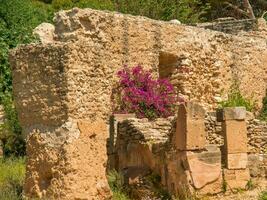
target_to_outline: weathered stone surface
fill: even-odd
[[[58,43],[66,42],[65,47],[74,48],[69,52],[75,54],[64,60],[66,64],[76,53],[76,48],[82,50],[77,53],[77,57],[84,55],[80,62],[76,62],[76,66],[81,66],[90,63],[91,59],[98,61],[88,65],[84,69],[98,65],[107,68],[106,72],[108,78],[101,80],[107,83],[107,88],[112,85],[113,76],[116,72],[123,64],[134,65],[138,63],[149,69],[167,75],[178,90],[188,99],[195,99],[199,101],[208,108],[215,108],[217,103],[215,98],[220,97],[224,100],[232,83],[232,66],[240,81],[240,90],[244,96],[250,97],[254,91],[258,91],[254,96],[260,109],[262,99],[265,95],[266,86],[265,65],[267,56],[264,56],[267,52],[264,38],[260,37],[227,35],[216,31],[204,30],[199,28],[156,21],[141,17],[136,17],[109,12],[97,11],[89,9],[82,10],[77,8],[72,10],[59,12],[55,18],[55,37]],[[98,53],[94,58],[88,54],[97,46]],[[81,75],[86,72],[80,72],[79,75],[87,84],[86,78]],[[77,44],[66,43],[70,40]],[[187,66],[182,66],[186,59]],[[242,59],[248,55],[249,59]],[[23,52],[24,47],[19,51]],[[35,51],[30,51],[32,55]],[[189,49],[189,44],[192,44]],[[32,46],[31,49],[36,48]]]
[[[253,153],[248,155],[248,168],[250,169],[250,173],[251,177],[258,177],[267,178],[267,155],[265,154],[264,154]]]
[[[169,78],[176,90],[187,100],[195,99],[208,109],[216,108],[218,99],[226,99],[234,78],[238,78],[241,93],[246,97],[254,96],[259,110],[266,90],[266,66],[267,60],[266,35],[256,31],[253,35],[230,35],[214,31],[206,30],[200,28],[157,21],[141,17],[136,17],[117,13],[74,8],[68,11],[60,11],[55,18],[55,42],[47,44],[31,44],[21,46],[11,52],[10,61],[12,68],[14,98],[23,130],[28,137],[27,153],[28,153],[25,195],[30,197],[39,196],[46,198],[58,197],[60,199],[101,199],[106,194],[104,173],[106,154],[105,143],[108,136],[108,128],[97,134],[102,123],[107,122],[111,113],[111,96],[114,83],[117,81],[115,74],[125,64],[132,66],[139,64],[152,71],[155,77]],[[139,154],[133,154],[134,158],[129,156],[130,161],[154,166],[156,171],[165,171],[173,176],[165,177],[167,187],[175,193],[182,184],[188,185],[187,177],[177,160],[177,154],[173,153],[173,160],[165,155],[162,147],[169,139],[169,128],[161,125],[160,121],[155,127],[164,127],[159,130],[138,128],[139,132],[131,132],[135,142],[140,140],[140,145],[147,144],[144,149],[133,144],[120,147],[122,153],[129,149],[140,149]],[[91,129],[80,127],[82,132],[90,129],[89,134],[81,134],[76,123],[81,120],[95,122]],[[201,144],[190,143],[198,149],[203,146],[202,134],[204,129],[202,125],[198,130]],[[164,157],[170,162],[166,167],[160,162]],[[91,171],[93,167],[99,169],[99,173]],[[197,126],[190,125],[194,133]],[[143,151],[145,157],[138,159]],[[191,120],[199,120],[193,116]],[[73,130],[67,128],[73,125]],[[147,120],[141,121],[149,124]],[[178,168],[177,174],[173,173]],[[70,123],[70,119],[76,121]],[[98,174],[93,178],[94,173]]]
[[[223,136],[225,137],[224,148],[224,149],[227,154],[240,153],[247,153],[247,130],[246,123],[245,121],[229,120],[223,122],[222,127]]]
[[[92,200],[105,199],[111,196],[110,190],[106,179],[105,168],[107,158],[105,144],[105,134],[107,131],[107,126],[104,121],[92,122],[82,120],[77,122],[72,120],[65,123],[63,126],[52,132],[46,132],[50,129],[43,127],[43,133],[36,129],[28,136],[27,147],[27,170],[24,188],[25,195],[29,198],[35,198],[62,199],[66,200],[73,199],[85,199]]]
[[[249,19],[237,20],[233,18],[229,17],[225,17],[227,18],[220,18],[216,20],[213,22],[209,22],[205,23],[197,24],[198,27],[202,27],[208,29],[220,31],[233,34],[237,34],[241,31],[250,31],[257,30],[257,20],[253,19]]]
[[[33,30],[33,33],[40,39],[41,43],[45,44],[50,43],[51,43],[55,42],[54,38],[55,26],[53,24],[47,23],[42,23]]]
[[[203,120],[205,117],[206,112],[204,108],[199,103],[194,101],[189,101],[191,102],[187,102],[186,105],[187,117],[190,119],[199,119]]]
[[[250,180],[249,170],[247,169],[234,170],[224,169],[223,171],[224,175],[224,179],[226,183],[228,188],[233,189],[245,189],[248,181]]]
[[[202,107],[194,103],[189,103],[186,105],[182,104],[181,106],[180,104],[178,111],[178,115],[176,125],[176,132],[173,138],[173,142],[174,142],[176,148],[180,150],[189,150],[204,149],[206,142],[205,137],[206,139],[205,126],[204,120],[205,116],[205,112]]]
[[[175,24],[181,24],[181,22],[179,20],[175,19],[171,20],[168,22]]]
[[[246,108],[244,107],[235,107],[233,108],[224,108],[224,120],[245,120],[246,118]]]
[[[230,153],[228,154],[227,155],[227,162],[226,160],[227,165],[227,169],[246,169],[247,167],[248,161],[248,157],[247,153]]]
[[[244,107],[225,107],[227,108],[217,110],[217,117],[218,121],[223,122],[221,121],[230,120],[245,120],[246,118],[246,108]]]
[[[216,164],[209,164],[198,159],[198,157],[197,153],[188,152],[187,155],[187,159],[188,165],[190,172],[191,177],[193,182],[193,184],[196,189],[200,189],[207,185],[208,184],[210,184],[218,180],[219,179],[221,180],[222,173],[221,172],[221,165],[220,161],[215,163]],[[215,191],[220,192],[221,191],[221,187],[220,187]],[[213,192],[216,193],[214,190]]]
[[[248,150],[250,153],[265,154],[266,154],[267,144],[267,122],[258,120],[259,119],[253,119],[248,121],[247,120],[248,139]]]

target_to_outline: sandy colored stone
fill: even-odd
[[[106,176],[106,164],[107,160],[105,144],[105,134],[107,130],[107,126],[103,121],[93,122],[81,120],[77,122],[73,121],[67,122],[68,126],[61,126],[55,135],[37,132],[32,133],[28,139],[27,146],[27,168],[26,179],[24,187],[25,196],[29,198],[36,198],[34,197],[53,199],[77,199],[100,200],[109,198],[111,195]],[[59,134],[63,134],[62,138]]]
[[[187,153],[187,159],[188,165],[193,183],[193,184],[196,189],[200,189],[207,185],[208,184],[210,184],[218,180],[219,179],[221,180],[222,173],[221,172],[221,163],[219,162],[215,164],[209,164],[199,160],[196,156],[189,154],[195,154],[193,153]],[[219,187],[215,190],[219,192],[221,191],[221,187]]]
[[[112,105],[111,98],[114,85],[117,81],[116,73],[125,64],[131,67],[139,64],[152,71],[154,77],[168,78],[175,87],[175,91],[188,100],[196,100],[208,110],[215,108],[219,99],[226,99],[234,79],[238,79],[241,93],[249,99],[253,94],[259,111],[266,91],[266,66],[267,60],[266,35],[257,32],[253,35],[231,35],[195,27],[153,20],[143,17],[138,17],[111,12],[75,8],[71,10],[58,12],[55,17],[55,29],[52,43],[43,43],[23,45],[11,51],[10,56],[10,62],[12,69],[14,99],[23,133],[28,136],[27,149],[28,157],[26,179],[24,189],[26,197],[44,197],[50,199],[102,199],[108,192],[105,175],[107,157],[106,146],[109,131],[107,123],[112,112]],[[152,153],[156,150],[161,153],[159,142],[166,141],[165,132],[154,150],[151,144],[144,146],[125,145],[120,147],[126,163],[152,166],[155,171],[165,173],[165,184],[171,192],[177,193],[181,185],[188,185],[186,173],[181,166],[181,162],[177,160],[177,153],[172,153],[163,157]],[[203,123],[193,116],[186,129],[194,133],[189,138],[191,148],[198,149],[203,146],[204,120]],[[151,141],[162,132],[157,130],[145,136]],[[137,153],[133,151],[131,157],[123,154],[127,148],[132,150],[137,149]],[[180,137],[185,144],[187,139],[184,131]],[[228,149],[236,150],[233,141]],[[164,157],[168,162],[165,166],[162,161]],[[244,151],[244,144],[240,138],[242,149]],[[196,144],[193,140],[200,140],[200,144]],[[231,128],[236,128],[235,123]],[[180,130],[185,129],[181,125]],[[234,137],[236,141],[240,137]]]
[[[228,189],[245,189],[247,184],[250,179],[249,169],[238,169],[240,170],[235,169],[231,170],[229,169],[225,169],[223,170],[224,176],[224,181],[226,182]]]
[[[246,119],[246,108],[244,107],[227,107],[223,109],[218,109],[217,112],[217,118],[219,122],[225,121],[228,120],[239,120],[241,121]]]
[[[246,169],[247,167],[248,161],[248,157],[247,153],[235,153],[231,154],[227,154],[227,169]]]
[[[174,142],[177,149],[182,150],[187,150],[204,149],[205,145],[205,137],[206,137],[204,120],[205,112],[201,106],[197,105],[194,106],[189,104],[189,106],[183,104],[179,106],[176,129],[176,132],[174,136]]]
[[[43,23],[39,25],[33,30],[33,34],[34,34],[40,39],[41,43],[45,44],[47,43],[51,43],[55,42],[54,39],[55,26],[53,24],[47,23]]]
[[[68,73],[68,82],[71,83],[71,77],[75,76],[83,81],[79,84],[94,82],[103,83],[107,88],[103,94],[107,95],[111,93],[111,87],[115,78],[113,75],[125,64],[133,66],[139,63],[146,68],[152,69],[153,72],[159,72],[161,76],[170,78],[176,89],[187,99],[194,99],[199,101],[208,108],[212,108],[217,107],[216,98],[226,99],[231,85],[235,76],[239,79],[241,93],[245,96],[250,98],[253,94],[259,108],[265,95],[266,85],[266,78],[265,73],[267,61],[265,39],[260,37],[231,35],[209,30],[205,30],[200,28],[157,21],[142,17],[137,17],[110,12],[97,11],[90,9],[77,9],[77,8],[67,11],[60,11],[55,18],[55,37],[59,46],[64,45],[64,49],[69,49],[68,53],[62,53],[58,58],[68,54],[61,66],[68,71],[72,68],[79,69],[85,69],[76,74]],[[13,66],[18,65],[25,65],[33,58],[27,58],[42,46],[46,49],[51,48],[41,44],[36,47],[34,45],[24,46],[16,50],[22,55],[20,59],[16,59],[17,65],[13,61]],[[103,74],[96,72],[100,75],[95,77],[90,75],[90,68],[105,69]],[[85,104],[81,103],[83,96],[88,98],[85,92],[78,100],[80,107],[89,103],[89,101]],[[35,61],[45,59],[41,52]],[[95,56],[91,55],[95,48],[98,50]],[[102,80],[101,77],[107,77]],[[24,73],[24,69],[20,72]]]
[[[229,120],[228,121],[224,121],[222,124],[222,134],[225,138],[224,147],[224,149],[227,154],[242,153],[247,153],[247,130],[246,123],[245,121]]]

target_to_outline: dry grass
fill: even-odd
[[[3,200],[18,200],[22,199],[22,187],[25,175],[25,159],[23,158],[13,158],[5,159],[1,158],[0,161],[0,199]]]

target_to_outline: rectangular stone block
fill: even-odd
[[[114,153],[115,149],[114,150],[116,142],[118,133],[118,123],[130,118],[135,118],[136,116],[136,115],[132,113],[127,113],[129,114],[114,114],[110,116],[109,123],[110,127],[109,125],[109,152]]]
[[[241,153],[246,153],[247,151],[247,131],[246,122],[244,121],[231,120],[227,121],[224,121],[222,124],[222,134],[224,138],[224,146],[223,148],[226,154]]]
[[[237,170],[233,169],[225,169],[223,170],[224,176],[224,181],[226,182],[228,190],[229,189],[245,189],[247,184],[247,183],[250,179],[249,169],[241,169]]]
[[[202,110],[200,106],[196,106],[195,104],[188,104],[191,106],[186,107],[186,105],[180,105],[178,113],[178,115],[176,127],[176,133],[174,136],[174,142],[177,149],[182,150],[196,150],[203,149],[205,148],[206,140],[205,124],[204,117],[206,115],[202,115],[204,111]]]
[[[246,169],[247,167],[248,161],[248,157],[247,153],[237,153],[233,154],[227,154],[227,169]]]
[[[188,120],[187,123],[186,142],[186,146],[185,144],[186,150],[191,150],[204,149],[206,144],[206,134],[205,129],[204,120],[200,119],[196,120]]]
[[[202,152],[198,153],[187,151],[186,154],[186,158],[183,163],[183,168],[188,170],[189,174],[188,175],[188,181],[193,184],[194,188],[198,189],[198,191],[202,191],[204,187],[205,188],[207,189],[202,192],[204,193],[213,188],[215,191],[220,192],[222,187],[222,181],[218,181],[223,179],[222,178],[221,161],[220,159],[213,160],[205,157],[209,155]],[[217,152],[208,152],[211,154],[208,156],[213,156],[218,157]],[[213,192],[210,193],[214,193],[214,190]]]
[[[241,121],[246,119],[246,108],[244,107],[227,107],[223,109],[218,109],[217,112],[217,120],[220,122],[228,120],[241,120]]]
[[[206,135],[205,131],[204,120],[186,120],[186,124],[180,124],[180,122],[177,122],[176,137],[175,141],[177,149],[182,150],[193,150],[204,149],[206,144],[206,140],[205,135]]]
[[[193,119],[205,119],[205,115],[206,113],[204,108],[199,104],[195,102],[188,102],[186,103],[187,113],[187,117]]]
[[[246,108],[244,107],[236,107],[232,108],[228,107],[229,108],[224,108],[224,119],[227,120],[245,120],[246,118]]]

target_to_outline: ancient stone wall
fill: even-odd
[[[267,169],[266,165],[267,151],[267,123],[254,118],[254,117],[250,118],[248,117],[246,121],[247,125],[248,149],[248,165],[252,177],[267,177]],[[222,126],[221,122],[218,122],[214,112],[212,112],[207,114],[205,123],[206,127],[207,136],[207,140],[210,144],[214,144],[218,146],[222,146],[224,142],[222,135]]]
[[[248,152],[253,153],[266,153],[267,145],[267,122],[256,119],[254,117],[246,120],[248,135]],[[207,139],[208,140],[210,144],[215,144],[219,146],[223,146],[223,140],[221,130],[222,132],[222,126],[221,122],[218,122],[216,117],[216,113],[215,112],[211,112],[207,114],[205,124],[206,125]]]
[[[267,123],[254,118],[253,115],[251,118],[251,113],[246,113],[248,114],[246,122],[247,123],[248,153],[249,153],[248,158],[248,166],[250,170],[251,177],[267,177],[267,169],[266,165],[267,157]],[[210,144],[214,144],[218,146],[222,146],[224,144],[224,140],[222,134],[222,123],[217,121],[216,114],[215,112],[211,112],[206,115],[206,119],[205,123],[207,135],[207,140]]]
[[[249,124],[247,125],[248,131],[248,136],[249,142],[248,140],[249,147],[249,149],[248,147],[250,153],[259,153],[263,154],[263,153],[267,154],[267,122],[265,121],[261,121],[257,119],[252,119],[247,122]]]
[[[93,43],[93,46],[97,46],[99,52],[93,59],[98,61],[98,66],[109,66],[110,71],[105,73],[113,75],[124,63],[130,66],[139,64],[151,69],[158,75],[162,77],[168,77],[176,87],[177,91],[181,92],[186,98],[199,100],[209,108],[215,106],[216,102],[226,98],[230,87],[236,79],[240,82],[240,88],[243,95],[250,98],[254,97],[259,107],[265,94],[266,84],[266,47],[264,29],[259,32],[263,37],[253,36],[235,36],[188,26],[156,21],[141,17],[135,17],[128,15],[123,15],[116,13],[97,11],[88,9],[82,10],[74,9],[70,11],[59,12],[56,16],[55,21],[55,40],[62,42],[71,41],[75,42],[85,40],[82,43],[78,42],[76,46],[82,45],[79,47],[85,50],[79,53],[86,55],[90,48],[88,43]],[[87,63],[86,59],[83,59],[83,64]]]
[[[110,168],[115,168],[119,171],[123,171],[132,180],[137,180],[147,173],[149,168],[153,170],[163,178],[162,184],[170,191],[172,190],[168,183],[167,177],[175,177],[186,185],[186,181],[183,182],[181,177],[174,175],[178,173],[182,174],[182,171],[176,171],[176,167],[172,168],[172,171],[168,171],[168,176],[164,167],[169,166],[175,159],[178,163],[180,158],[185,158],[181,151],[183,149],[189,149],[196,148],[195,143],[201,145],[201,140],[197,139],[200,135],[199,131],[187,130],[196,133],[194,140],[190,141],[190,137],[186,139],[180,136],[174,135],[177,130],[175,122],[191,127],[190,122],[185,122],[176,118],[160,119],[153,121],[149,121],[145,119],[128,118],[118,123],[118,135],[114,152],[117,156],[116,164]],[[247,143],[256,138],[251,135],[251,121],[261,122],[255,120],[245,121],[245,114],[241,119],[227,118],[227,123],[218,121],[215,112],[205,114],[205,130],[207,135],[203,147],[197,147],[205,149],[200,155],[194,152],[194,156],[211,162],[215,160],[221,160],[220,156],[223,156],[222,162],[225,169],[223,170],[225,181],[228,182],[230,188],[244,188],[249,180],[249,174],[254,178],[265,178],[267,174],[266,161],[266,154],[262,153],[255,153],[263,148],[266,148],[264,143],[260,148],[256,148],[254,153],[251,150],[251,144]],[[177,144],[174,142],[175,146],[172,145],[176,137],[179,142]],[[185,140],[187,144],[186,148],[181,145]],[[180,153],[177,154],[176,147],[180,148]],[[137,174],[137,167],[140,172],[144,172]],[[228,134],[228,138],[225,138],[224,134]],[[246,123],[248,128],[243,128]],[[221,153],[217,148],[223,150]],[[258,128],[254,127],[254,129],[259,131]],[[201,192],[208,192],[205,189]],[[244,110],[239,112],[245,113]],[[201,178],[205,177],[204,173]],[[266,143],[265,139],[262,140]]]
[[[25,187],[25,196],[30,197],[36,197],[68,199],[88,199],[92,198],[99,199],[109,196],[105,172],[107,165],[106,142],[109,132],[109,117],[111,113],[111,96],[113,87],[116,80],[116,73],[125,64],[132,66],[139,64],[153,71],[154,75],[170,79],[177,91],[181,93],[187,99],[196,99],[208,109],[216,108],[216,103],[222,99],[226,98],[230,87],[234,80],[239,79],[240,89],[244,96],[249,97],[253,94],[259,108],[266,90],[266,68],[267,58],[266,37],[236,36],[199,28],[152,20],[147,18],[124,15],[117,13],[75,8],[68,11],[60,11],[55,17],[55,31],[49,35],[49,40],[43,43],[24,45],[13,50],[10,55],[10,61],[12,68],[14,96],[24,134],[27,135],[27,171]],[[98,159],[93,160],[97,155]]]
[[[12,53],[10,61],[12,66],[13,76],[14,97],[16,100],[16,106],[24,133],[27,137],[27,168],[26,179],[24,187],[24,192],[26,196],[32,198],[39,197],[53,199],[73,199],[77,198],[88,199],[100,199],[107,198],[110,194],[106,177],[106,165],[107,161],[106,148],[106,140],[108,136],[108,122],[107,117],[110,107],[105,104],[109,102],[109,93],[105,92],[107,83],[102,81],[102,76],[105,72],[105,69],[101,69],[95,75],[97,62],[93,62],[94,58],[99,52],[95,46],[85,45],[90,51],[83,52],[82,48],[72,43],[58,43],[56,44],[35,44],[27,46],[22,46]],[[88,53],[82,56],[78,53]],[[82,59],[87,65],[82,65]]]
[[[223,185],[223,178],[229,189],[240,188],[245,188],[247,183],[250,178],[250,173],[258,177],[255,173],[261,172],[265,169],[262,164],[259,166],[248,164],[247,145],[247,135],[244,108],[230,108],[224,110],[223,120],[219,120],[223,126],[221,135],[224,135],[223,140],[223,145],[221,149],[216,145],[211,145],[205,136],[205,111],[195,103],[188,103],[185,108],[180,104],[177,118],[159,119],[155,121],[149,121],[146,119],[141,119],[129,118],[118,123],[118,135],[116,143],[117,162],[116,169],[125,175],[128,183],[134,184],[137,180],[142,178],[150,170],[160,175],[161,179],[161,184],[171,193],[176,195],[182,193],[181,188],[188,189],[199,194],[213,194],[221,192]],[[247,166],[251,167],[248,170]]]
[[[249,153],[248,158],[248,168],[250,169],[250,173],[251,177],[254,177],[259,178],[257,177],[267,178],[267,154],[253,153]]]

